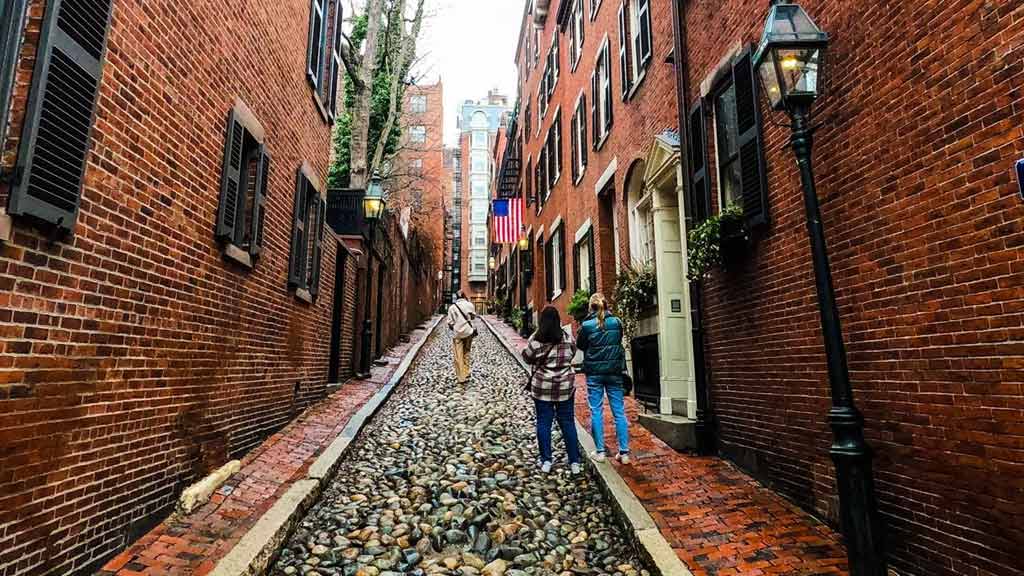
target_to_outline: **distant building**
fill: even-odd
[[[454,192],[464,199],[460,208],[461,236],[461,251],[459,264],[461,283],[459,287],[470,299],[482,304],[487,298],[488,262],[490,241],[487,223],[490,200],[490,185],[494,168],[491,156],[492,145],[502,124],[502,120],[510,110],[506,97],[494,91],[490,91],[485,99],[476,102],[468,100],[460,106],[458,118],[461,180],[469,195],[460,190]]]

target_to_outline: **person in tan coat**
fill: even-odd
[[[475,307],[461,291],[456,294],[455,302],[449,307],[447,317],[448,328],[453,331],[456,379],[459,384],[464,384],[468,381],[471,369],[470,364],[470,353],[473,339],[477,335],[477,331],[472,322],[476,317]]]

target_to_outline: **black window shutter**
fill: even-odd
[[[587,139],[587,131],[586,104],[587,100],[584,92],[581,96],[581,103],[579,109],[580,147],[581,159],[581,166],[586,168],[588,161],[588,151],[585,143]]]
[[[608,83],[605,89],[605,99],[604,104],[606,112],[604,132],[609,133],[613,123],[613,100],[612,96],[611,67],[611,62],[610,51],[606,48],[604,52],[605,70],[608,77]]]
[[[77,216],[97,99],[111,10],[111,0],[50,0],[41,27],[33,85],[29,94],[22,138],[18,157],[23,176],[11,190],[8,209],[11,214],[32,216],[66,230],[73,229]]]
[[[621,86],[621,96],[625,100],[631,87],[628,58],[629,58],[628,48],[629,44],[629,39],[626,15],[626,5],[624,1],[619,7],[618,16],[619,51]]]
[[[552,59],[553,81],[550,87],[551,91],[553,92],[554,85],[558,80],[560,73],[560,65],[559,42],[559,34],[556,32],[553,39],[552,54]]]
[[[535,177],[532,163],[532,159],[528,163],[526,173],[526,205],[528,206],[532,204],[534,200],[533,189],[534,179]]]
[[[578,127],[580,119],[579,109],[574,115],[571,120],[571,133],[570,137],[571,143],[571,169],[572,181],[575,183],[579,176],[579,168],[577,159],[579,158],[579,134]]]
[[[564,291],[567,289],[566,251],[565,225],[563,224],[559,227],[558,234],[559,241],[558,244],[558,248],[559,252],[557,256],[559,260],[559,288]]]
[[[638,0],[639,39],[640,49],[638,61],[640,62],[640,66],[645,68],[651,60],[652,54],[652,30],[649,0]]]
[[[596,150],[599,143],[600,125],[599,120],[599,88],[597,70],[591,76],[592,99],[591,104],[591,112],[593,131],[593,148]]]
[[[308,35],[307,58],[307,77],[316,89],[320,87],[323,66],[323,58],[326,44],[325,31],[326,16],[325,12],[326,0],[310,0],[310,18]]]
[[[291,288],[305,288],[304,284],[305,251],[306,242],[303,227],[306,204],[305,200],[308,187],[307,181],[300,168],[297,172],[293,214],[288,283]]]
[[[235,116],[233,108],[229,113],[227,122],[221,184],[215,234],[218,239],[229,241],[234,241],[236,223],[239,219],[238,208],[238,200],[240,192],[245,135],[245,129]]]
[[[255,204],[253,208],[252,229],[251,235],[250,254],[255,257],[261,256],[263,250],[265,213],[266,207],[266,198],[269,192],[269,176],[270,156],[266,151],[265,146],[260,146],[257,186],[255,192]]]
[[[560,111],[555,120],[554,133],[555,159],[556,167],[556,176],[561,174],[564,168],[563,157],[563,152],[561,122],[561,115]]]
[[[308,189],[314,196],[312,201],[316,202],[316,210],[315,227],[307,232],[314,235],[314,252],[312,261],[314,268],[312,272],[311,284],[308,288],[311,295],[315,297],[318,293],[321,273],[322,255],[322,247],[324,232],[324,220],[326,209],[326,203],[312,187]]]
[[[741,175],[741,186],[744,212],[748,225],[754,227],[768,222],[766,174],[763,153],[760,112],[758,97],[758,82],[752,64],[752,47],[748,48],[733,65],[733,80],[735,84],[738,144]]]
[[[591,293],[597,292],[596,273],[596,254],[595,249],[593,229],[588,233],[586,241],[589,249],[588,251],[589,263],[589,284]]]
[[[552,299],[554,292],[553,263],[553,245],[552,241],[555,235],[552,235],[544,246],[545,280],[546,299],[549,303]]]
[[[703,222],[710,214],[710,180],[708,176],[706,147],[707,143],[706,122],[703,99],[699,99],[690,111],[689,120],[689,145],[692,197],[694,202],[693,211],[693,217],[696,222]]]

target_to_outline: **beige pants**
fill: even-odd
[[[470,372],[470,355],[472,338],[454,339],[454,354],[456,378],[459,383],[464,383],[468,380]]]

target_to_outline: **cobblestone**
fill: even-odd
[[[676,452],[637,423],[637,414],[640,409],[634,398],[626,398],[633,463],[626,466],[611,462],[655,521],[663,535],[695,576],[754,576],[783,574],[796,576],[847,575],[848,571],[845,548],[836,532],[721,458],[695,456]],[[513,346],[522,347],[526,342],[498,318],[488,317],[487,321]],[[576,397],[576,419],[589,429],[590,414],[585,395],[578,391]],[[606,446],[614,446],[614,431],[610,411],[605,407]],[[577,376],[577,389],[583,389],[585,382],[582,376]]]
[[[464,387],[454,384],[451,338],[442,328],[430,340],[396,392],[366,428],[341,463],[336,477],[287,543],[270,574],[377,576],[439,574],[466,576],[584,575],[646,576],[634,554],[628,533],[618,524],[594,479],[587,474],[570,475],[562,450],[554,472],[544,475],[537,466],[532,404],[523,389],[522,369],[484,327],[474,344],[472,381]],[[563,445],[556,433],[556,450]]]

